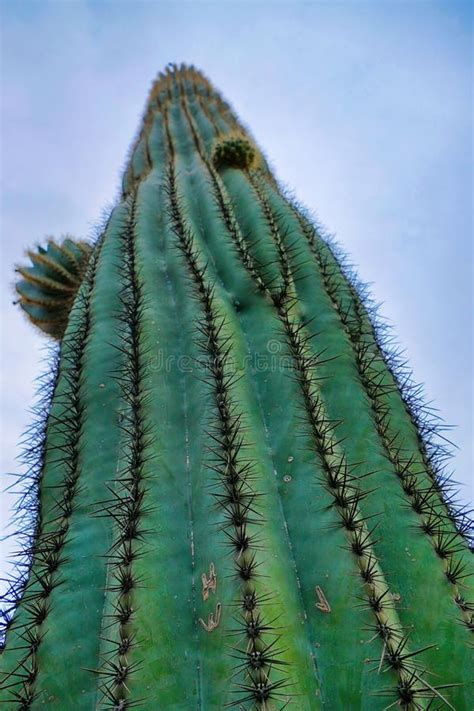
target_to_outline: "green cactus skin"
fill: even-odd
[[[32,263],[32,267],[18,266],[15,270],[23,277],[14,286],[19,297],[18,302],[30,321],[40,330],[58,340],[62,338],[67,325],[69,314],[88,264],[92,249],[88,243],[65,236],[60,243],[49,238],[46,248],[38,246],[35,252],[31,250],[27,253]]]
[[[256,146],[222,98],[200,72],[185,66],[166,70],[153,86],[141,129],[124,176],[122,195],[98,239],[69,316],[51,389],[50,405],[34,449],[25,501],[39,500],[40,512],[24,555],[33,559],[26,583],[16,585],[16,611],[8,624],[0,700],[20,710],[165,709],[275,709],[377,711],[393,708],[469,710],[474,695],[471,636],[473,616],[468,587],[472,568],[465,517],[455,508],[442,465],[443,452],[430,442],[427,421],[407,383],[402,387],[396,357],[388,356],[367,296],[336,250],[293,199],[282,193],[263,156],[238,166],[215,158],[236,135]]]

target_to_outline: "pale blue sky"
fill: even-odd
[[[3,1],[2,150],[1,170],[3,179],[1,289],[3,395],[1,472],[17,471],[18,440],[31,419],[27,411],[33,401],[33,379],[41,371],[42,341],[12,305],[13,266],[25,249],[48,234],[90,235],[104,208],[114,200],[128,149],[137,129],[149,86],[155,74],[169,62],[194,62],[222,90],[268,155],[279,179],[292,188],[353,256],[362,278],[373,283],[373,291],[406,351],[416,377],[448,423],[458,426],[449,435],[460,448],[453,461],[465,501],[472,498],[472,133],[472,4],[453,1],[291,2],[196,2],[44,1]],[[0,511],[3,521],[8,517],[9,499],[3,495]]]

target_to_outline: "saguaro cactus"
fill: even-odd
[[[474,609],[466,594],[472,564],[467,540],[468,522],[456,507],[443,467],[443,452],[431,439],[432,427],[395,357],[388,349],[364,291],[332,243],[322,236],[305,211],[280,189],[257,145],[207,79],[191,67],[169,68],[154,84],[123,182],[123,191],[97,242],[69,314],[40,437],[35,442],[22,506],[40,510],[24,551],[31,570],[11,587],[15,613],[9,621],[2,661],[2,699],[19,709],[201,709],[381,710],[390,708],[467,710],[474,695],[469,641]]]

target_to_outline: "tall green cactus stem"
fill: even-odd
[[[338,252],[301,207],[281,190],[254,141],[207,79],[192,67],[169,68],[154,84],[123,181],[122,195],[98,240],[74,302],[60,347],[51,400],[35,455],[26,501],[39,500],[39,514],[24,554],[31,560],[30,575],[10,587],[17,609],[7,626],[6,647],[1,660],[1,700],[18,709],[190,709],[318,710],[469,709],[473,694],[471,636],[474,610],[468,588],[472,568],[467,517],[456,506],[430,420],[393,352],[389,352],[367,295]]]

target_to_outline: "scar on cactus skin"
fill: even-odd
[[[255,166],[257,159],[257,152],[255,148],[248,139],[243,136],[236,134],[232,134],[220,139],[216,142],[213,151],[213,163],[217,169],[227,167],[247,170]]]
[[[216,606],[215,613],[210,613],[208,617],[208,621],[206,624],[202,618],[199,618],[199,621],[204,630],[208,632],[211,632],[219,626],[221,617],[222,604],[219,601]]]
[[[205,602],[209,597],[209,593],[211,592],[215,593],[217,588],[217,577],[215,569],[214,563],[211,562],[210,566],[209,579],[205,573],[201,574],[202,588],[202,597]]]
[[[89,244],[66,235],[60,243],[49,238],[46,248],[39,246],[35,250],[28,250],[27,255],[31,261],[31,266],[17,266],[15,270],[22,278],[14,285],[19,298],[15,303],[19,304],[31,322],[42,331],[57,340],[61,340],[65,331],[69,314],[89,261],[93,249]]]
[[[318,598],[318,602],[316,603],[316,607],[323,612],[330,613],[331,609],[329,604],[320,586],[316,586],[315,591]]]

